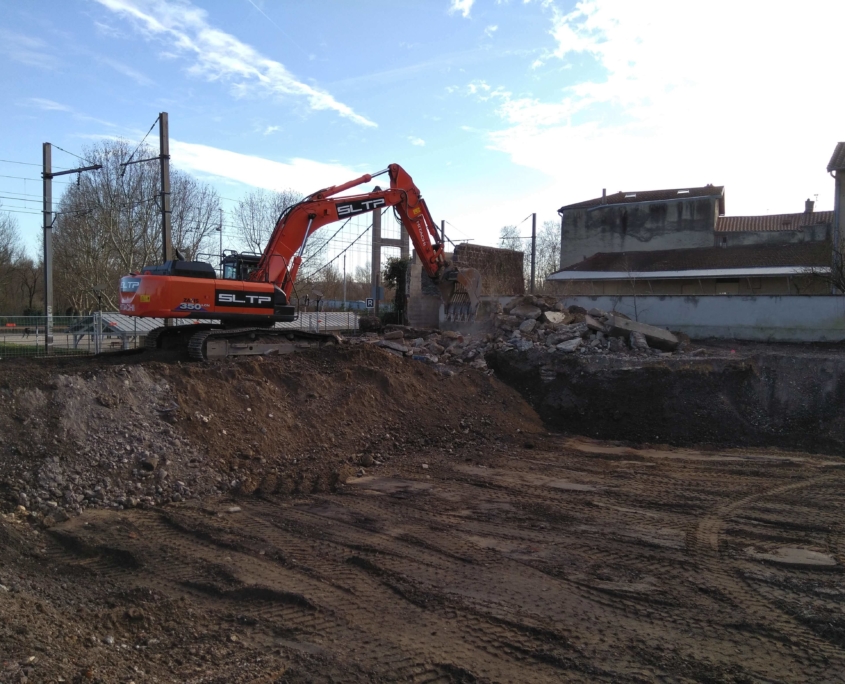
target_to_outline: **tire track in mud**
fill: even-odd
[[[747,475],[728,481],[732,469],[696,466],[664,478],[661,465],[631,470],[592,491],[565,491],[538,484],[537,471],[514,459],[494,471],[497,481],[449,467],[434,469],[430,480],[371,478],[373,490],[351,484],[335,495],[238,500],[237,504],[182,504],[155,511],[107,513],[69,534],[62,548],[50,550],[51,563],[98,573],[104,582],[166,585],[204,607],[210,623],[243,622],[258,647],[280,649],[276,667],[280,673],[298,652],[366,680],[429,682],[479,681],[646,681],[687,676],[691,663],[713,680],[831,681],[843,662],[843,652],[778,610],[776,592],[749,586],[719,551],[727,520],[765,498],[841,482],[836,473],[776,484],[762,475]],[[592,481],[596,473],[581,475],[582,462],[566,463],[566,478],[577,482]],[[824,504],[802,505],[792,500],[801,521],[810,520]],[[778,508],[749,513],[778,523]],[[833,531],[830,544],[839,545],[841,531]],[[690,490],[694,505],[682,505]],[[235,681],[235,669],[222,672]]]
[[[702,519],[688,537],[690,549],[710,572],[718,588],[755,621],[756,625],[750,625],[751,630],[768,634],[770,638],[786,644],[796,644],[817,662],[808,681],[813,681],[812,676],[824,676],[837,672],[836,680],[845,681],[845,653],[819,637],[799,621],[779,608],[777,601],[768,601],[743,581],[722,557],[721,538],[727,520],[743,509],[762,499],[772,498],[782,494],[843,480],[841,473],[834,472],[808,478],[801,481],[781,485],[737,499],[722,505]],[[792,673],[796,676],[809,676],[805,673]],[[837,664],[826,667],[825,661]]]

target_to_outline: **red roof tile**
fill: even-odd
[[[764,231],[800,230],[805,227],[822,224],[831,224],[833,221],[834,211],[829,211],[789,214],[754,216],[720,216],[717,221],[715,229],[716,233],[729,232]]]

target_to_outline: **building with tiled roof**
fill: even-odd
[[[589,200],[564,205],[557,211],[561,217],[561,270],[549,277],[552,282],[566,283],[569,291],[593,294],[623,294],[623,290],[665,294],[769,293],[830,292],[830,286],[825,284],[824,270],[830,271],[832,264],[835,212],[815,210],[815,203],[808,198],[801,213],[752,216],[725,216],[725,187],[710,184],[698,187],[607,193]],[[838,144],[828,170],[845,170],[845,144]]]

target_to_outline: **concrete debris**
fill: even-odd
[[[679,340],[675,335],[665,329],[634,321],[624,319],[614,315],[607,316],[607,326],[609,327],[611,335],[622,337],[626,336],[630,333],[638,333],[644,336],[647,341],[649,346],[666,351],[673,351],[678,348]]]
[[[462,333],[450,330],[445,331],[414,329],[403,326],[390,326],[385,334],[369,334],[346,341],[351,344],[367,343],[376,345],[398,356],[403,355],[434,366],[445,376],[453,374],[457,365],[489,372],[486,360],[489,354],[507,352],[554,354],[653,355],[664,353],[686,354],[689,343],[688,336],[631,320],[620,312],[606,312],[594,307],[588,311],[578,306],[568,306],[554,298],[529,295],[515,298],[504,304],[495,304],[484,332]]]
[[[510,315],[523,319],[537,319],[542,315],[542,310],[538,307],[527,304],[521,304],[510,310]]]

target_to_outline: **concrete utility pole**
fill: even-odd
[[[444,252],[446,248],[445,246],[446,242],[445,227],[446,222],[445,220],[441,220],[441,241],[444,246]]]
[[[159,116],[159,126],[161,178],[161,200],[162,222],[163,257],[164,261],[172,260],[173,249],[171,235],[170,178],[169,132],[168,112],[161,112]]]
[[[536,213],[532,213],[532,218],[531,256],[531,274],[530,293],[534,295],[535,289],[536,254]]]
[[[218,229],[220,234],[219,245],[220,243],[220,258],[221,278],[222,276],[223,250],[223,210],[221,206],[219,209],[220,216]]]
[[[52,352],[53,340],[53,316],[52,229],[53,218],[52,213],[52,184],[51,143],[43,143],[43,215],[44,269],[45,327],[45,351],[48,355]]]
[[[378,316],[379,310],[379,280],[381,265],[381,210],[377,208],[373,213],[372,233],[371,240],[372,244],[371,265],[372,296],[374,300],[374,311],[376,316]]]
[[[42,144],[43,164],[43,197],[44,285],[45,311],[45,354],[51,354],[53,345],[53,270],[52,230],[54,219],[52,209],[52,179],[57,176],[83,172],[102,168],[100,164],[52,173],[51,156],[52,146],[48,141]]]
[[[343,309],[346,310],[347,296],[347,287],[346,264],[346,256],[344,253],[343,258]]]

